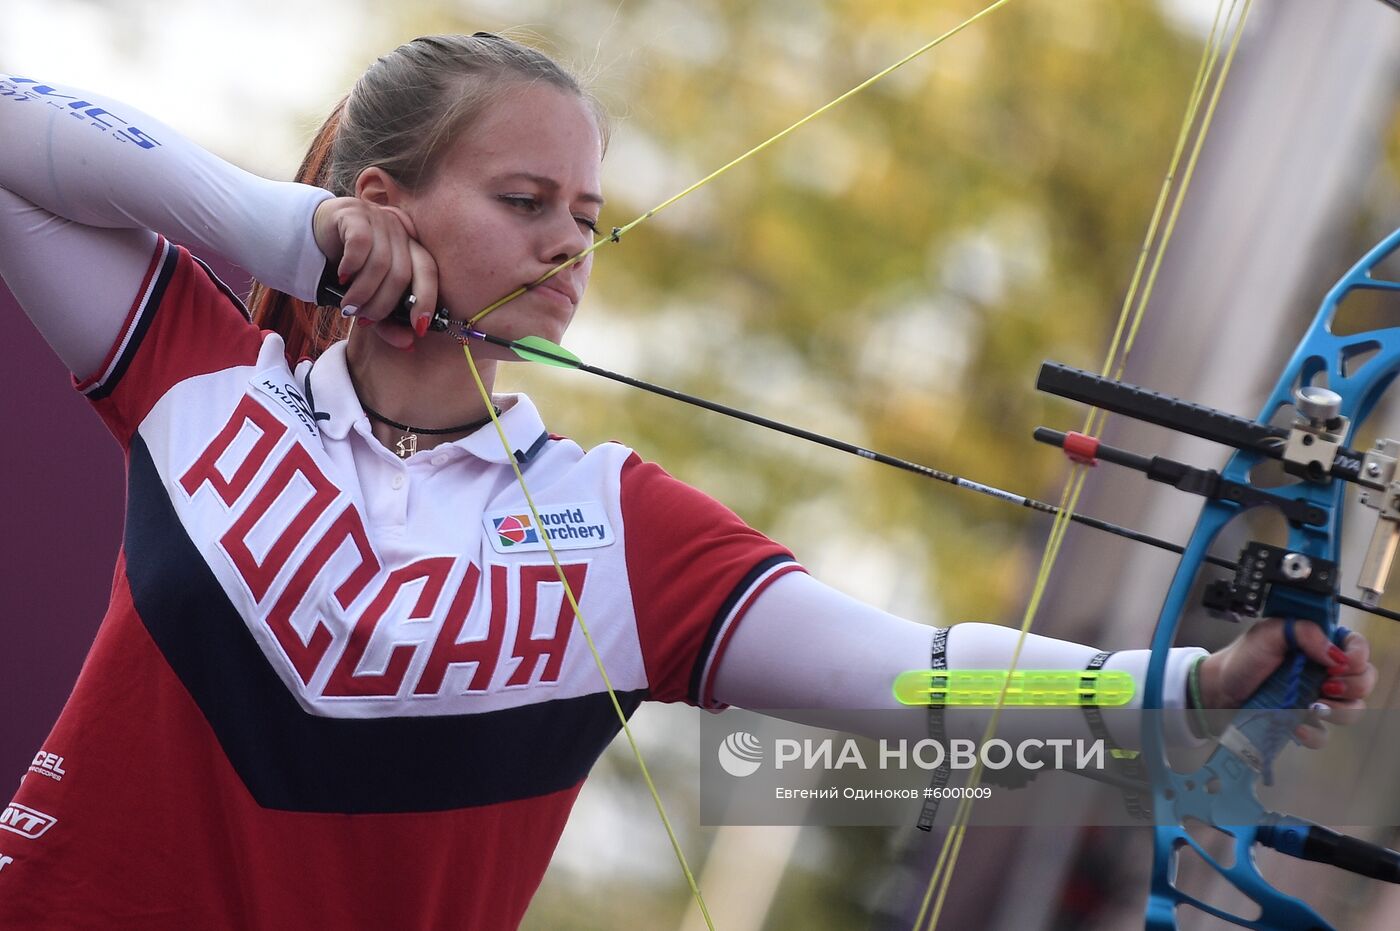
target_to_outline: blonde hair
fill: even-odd
[[[448,143],[473,123],[504,92],[523,83],[542,82],[580,97],[593,111],[605,144],[609,125],[603,108],[573,75],[541,51],[492,33],[469,35],[439,35],[416,38],[375,61],[359,79],[349,93],[337,103],[316,134],[295,176],[297,181],[325,188],[338,196],[353,196],[357,178],[365,168],[380,167],[410,191],[430,182]],[[316,356],[348,333],[350,322],[339,314],[255,283],[248,301],[256,324],[283,335],[289,360]]]

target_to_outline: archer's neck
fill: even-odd
[[[417,427],[435,429],[473,422],[487,416],[487,406],[473,378],[461,346],[451,339],[438,335],[417,341],[411,351],[397,350],[366,329],[356,328],[347,344],[347,364],[360,400],[387,418]],[[496,361],[474,358],[488,395],[493,388],[496,371]],[[392,449],[400,433],[372,420],[375,436]],[[458,435],[419,437],[420,449],[458,439]]]

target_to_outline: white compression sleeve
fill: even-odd
[[[220,254],[270,286],[306,299],[313,298],[325,260],[314,242],[311,221],[316,205],[332,195],[315,187],[260,178],[219,159],[146,114],[98,95],[15,76],[0,75],[0,188],[11,193],[0,204],[0,273],[69,367],[82,375],[98,364],[121,325],[149,261],[153,237],[129,231],[153,231],[197,250]]]
[[[116,338],[152,256],[157,234],[146,230],[102,230],[59,217],[0,187],[0,275],[42,336],[69,369],[80,378],[93,374]]]
[[[899,733],[885,736],[927,735],[927,711],[900,706],[891,690],[895,676],[904,671],[928,668],[934,628],[886,613],[843,594],[802,573],[790,573],[778,579],[756,599],[732,637],[716,675],[714,693],[717,701],[756,710],[784,712],[780,716],[836,728],[851,719],[835,712],[877,710],[908,711],[889,718]],[[952,627],[946,647],[949,669],[1007,668],[1019,636],[1018,630],[993,625],[968,623]],[[1084,669],[1097,650],[1091,647],[1032,634],[1026,638],[1019,669]],[[1178,648],[1169,657],[1164,698],[1169,709],[1184,705],[1185,679],[1192,659],[1206,652],[1195,648]],[[1104,668],[1130,671],[1139,685],[1131,707],[1140,707],[1149,650],[1116,652]],[[980,737],[985,713],[948,713],[949,735]],[[1083,714],[1074,708],[1051,726],[1065,736],[1088,736]],[[1115,732],[1113,737],[1126,746],[1137,746],[1137,734]],[[1168,733],[1173,743],[1194,743],[1183,730]]]

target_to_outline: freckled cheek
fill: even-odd
[[[580,263],[581,272],[579,284],[581,292],[586,288],[591,279],[591,274],[593,269],[594,255],[591,254]]]
[[[511,270],[513,266],[500,253],[499,246],[489,241],[463,241],[452,255],[443,271],[444,279],[478,302],[487,303],[502,297],[521,284],[512,277]]]

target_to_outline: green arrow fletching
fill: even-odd
[[[555,343],[538,336],[526,336],[511,343],[510,348],[524,360],[565,368],[578,368],[582,363],[577,356]]]

